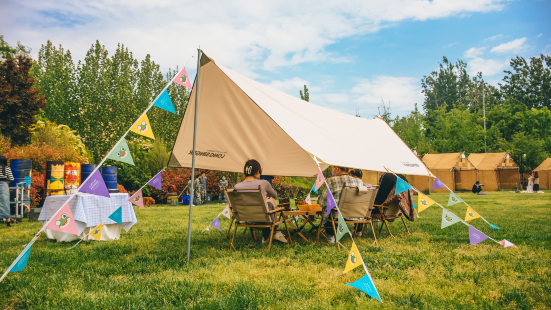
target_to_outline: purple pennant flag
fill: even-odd
[[[79,192],[91,194],[111,198],[109,192],[101,175],[98,169],[93,174],[89,176],[87,180],[79,187]]]
[[[436,177],[433,185],[432,190],[434,190],[438,188],[447,187],[437,178]]]
[[[326,216],[328,216],[330,212],[336,205],[336,204],[333,197],[331,193],[328,188],[327,197],[327,211]]]
[[[221,231],[220,226],[219,219],[217,216],[210,225],[214,227],[220,231]]]
[[[151,179],[147,184],[152,186],[160,190],[162,190],[162,179],[161,172],[160,172]]]
[[[471,226],[469,226],[469,233],[470,241],[471,245],[477,244],[489,238],[487,236]]]

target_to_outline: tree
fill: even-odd
[[[466,96],[470,83],[469,76],[466,71],[467,64],[460,60],[455,64],[449,62],[447,58],[443,56],[443,62],[439,64],[439,71],[434,71],[428,76],[424,76],[421,81],[422,91],[425,95],[425,100],[423,104],[424,111],[435,110],[441,107],[445,104],[447,108],[447,111],[451,110],[454,106],[461,103]]]
[[[300,92],[301,99],[305,101],[309,102],[309,93],[308,89],[306,85],[304,85],[304,94],[302,90],[298,91]]]
[[[40,96],[40,89],[35,88],[36,80],[30,72],[33,62],[30,58],[21,54],[15,57],[11,54],[7,54],[6,60],[0,63],[0,131],[5,135],[9,136],[14,143],[21,144],[27,142],[30,135],[29,128],[34,122],[35,116],[47,105],[44,96]]]
[[[425,135],[424,123],[425,119],[424,115],[420,113],[415,103],[415,110],[410,113],[410,114],[403,117],[396,117],[393,123],[393,129],[403,141],[407,144],[409,148],[417,148],[418,155],[421,156],[426,153],[433,153],[431,146]]]
[[[551,56],[541,54],[540,57],[534,57],[530,58],[530,63],[523,57],[518,56],[511,60],[510,64],[514,71],[504,71],[507,75],[503,78],[504,84],[501,85],[503,93],[508,97],[515,100],[520,104],[526,105],[528,109],[546,107],[551,109]]]

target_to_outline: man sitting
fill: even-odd
[[[479,181],[475,181],[477,182],[473,185],[472,190],[473,193],[478,194],[480,193],[482,189],[481,186],[485,186],[482,184],[481,185]]]

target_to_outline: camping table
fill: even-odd
[[[295,219],[295,221],[296,227],[291,220],[289,223],[293,229],[293,233],[292,231],[291,234],[298,233],[305,241],[309,242],[309,241],[301,232],[301,230],[305,227],[306,223],[311,222],[309,218],[308,217],[312,215],[321,214],[322,211],[302,211],[298,210],[294,211],[283,211],[282,214],[285,217],[291,217]],[[306,216],[306,220],[304,220],[303,224],[298,227],[299,225],[297,221],[296,220],[296,216],[302,216]]]
[[[80,235],[79,236],[46,229],[45,232],[49,239],[55,239],[60,242],[64,241],[66,242],[84,238],[90,230],[103,222],[102,240],[114,240],[120,238],[120,225],[107,218],[117,209],[122,206],[122,227],[128,232],[137,220],[132,204],[128,201],[129,197],[128,193],[120,193],[116,194],[110,194],[111,198],[86,194],[79,194],[68,203],[74,216]],[[61,195],[49,196],[46,199],[38,220],[44,225],[48,221],[70,196]],[[89,236],[84,240],[90,240]]]

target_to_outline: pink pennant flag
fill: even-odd
[[[506,248],[510,247],[517,248],[517,246],[510,242],[504,239],[504,240],[497,242]]]
[[[173,82],[177,83],[190,89],[191,90],[192,88],[191,83],[188,76],[187,72],[184,67],[175,77],[173,80]]]
[[[309,193],[308,195],[305,200],[305,201],[307,204],[311,204],[311,198]]]
[[[230,209],[228,204],[225,209],[222,212],[223,215],[229,219],[231,219],[230,214]]]
[[[129,198],[128,201],[140,207],[140,208],[144,208],[144,206],[142,190],[140,189]]]
[[[49,223],[45,229],[47,229],[67,233],[77,235],[79,235],[75,220],[70,208],[69,204],[66,203],[61,209]]]
[[[434,190],[438,188],[446,187],[445,184],[444,184],[437,178],[436,177],[433,185],[432,190]]]
[[[322,186],[325,181],[323,174],[320,168],[318,166],[318,173],[316,181],[315,190],[316,191]]]

